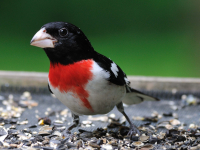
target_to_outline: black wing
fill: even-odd
[[[112,67],[112,65],[114,62],[106,57],[98,53],[94,59],[98,64],[102,68],[110,73],[110,78],[108,79],[110,82],[121,86],[126,85],[126,91],[127,93],[124,99],[123,98],[123,103],[130,104],[136,104],[141,102],[144,101],[148,100],[153,101],[158,101],[159,99],[152,97],[134,89],[129,86],[130,84],[130,80],[129,82],[125,73],[124,73],[118,65],[114,64],[115,66],[114,72]]]

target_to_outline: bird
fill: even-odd
[[[36,33],[31,40],[30,45],[43,48],[50,61],[50,65],[48,77],[48,87],[51,93],[52,93],[65,105],[70,109],[73,119],[73,124],[65,131],[71,134],[71,130],[79,125],[79,116],[84,115],[106,114],[112,110],[116,105],[118,111],[122,113],[130,125],[130,129],[127,135],[140,134],[140,132],[136,125],[134,125],[126,113],[125,113],[123,104],[131,105],[133,104],[137,104],[144,101],[158,101],[159,99],[150,96],[130,87],[130,82],[126,75],[118,65],[110,59],[94,50],[93,47],[88,39],[81,29],[71,23],[63,22],[51,22],[42,26]]]

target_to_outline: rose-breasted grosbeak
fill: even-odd
[[[43,48],[50,61],[50,67],[48,79],[48,85],[51,92],[54,93],[57,98],[71,110],[74,121],[72,126],[68,128],[68,132],[79,124],[79,115],[86,115],[105,114],[112,110],[116,106],[119,111],[125,116],[130,125],[130,130],[129,134],[135,133],[139,133],[139,131],[135,125],[131,121],[124,111],[123,103],[130,105],[139,103],[146,100],[159,100],[144,94],[130,87],[130,83],[125,73],[121,69],[121,68],[108,58],[96,52],[87,38],[81,30],[73,24],[62,22],[52,22],[44,25],[34,36],[31,41],[31,45]]]

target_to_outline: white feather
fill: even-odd
[[[119,71],[117,65],[113,62],[111,65],[111,69],[117,79],[118,73],[117,72]]]

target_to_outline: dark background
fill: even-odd
[[[0,4],[0,70],[27,71],[31,71],[48,72],[49,66],[49,61],[42,49],[36,47],[30,46],[30,41],[34,34],[39,30],[41,26],[49,22],[58,21],[70,22],[81,28],[91,42],[95,50],[105,55],[113,60],[129,75],[162,76],[189,77],[200,77],[200,57],[200,11],[199,7],[200,1],[186,1],[178,0],[156,1],[134,0],[126,1],[112,0],[108,1],[106,0],[96,1],[92,0],[82,1],[75,0],[71,1],[67,0],[58,1],[48,0],[32,1],[22,0],[18,1],[8,0],[2,0]]]

